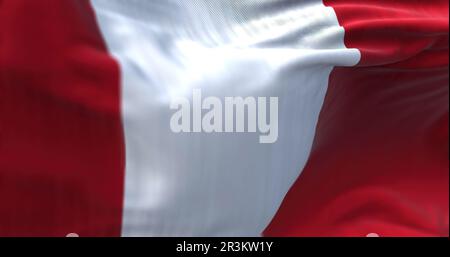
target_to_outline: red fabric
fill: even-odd
[[[44,0],[40,1],[18,0],[0,0],[0,209],[0,236],[64,236],[72,231],[82,236],[120,236],[123,193],[123,173],[124,161],[122,132],[119,109],[119,72],[117,64],[108,55],[105,45],[100,36],[89,2],[82,0]]]
[[[449,236],[449,218],[448,97],[448,1],[335,0],[326,0],[325,4],[334,8],[340,23],[345,29],[345,43],[347,47],[360,49],[362,58],[357,68],[335,68],[330,77],[329,87],[319,121],[311,155],[306,167],[286,197],[279,211],[265,232],[265,236],[365,236],[370,233],[376,233],[381,236]]]

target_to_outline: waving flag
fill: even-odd
[[[448,85],[448,1],[384,0],[245,0],[241,1],[111,0],[0,0],[0,236],[84,236],[367,236],[449,236]]]

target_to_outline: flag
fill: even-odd
[[[448,1],[324,0],[167,1],[121,0],[0,0],[0,236],[371,236],[449,236],[448,105]]]

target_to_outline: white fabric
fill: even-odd
[[[272,219],[285,195],[302,170],[309,155],[319,114],[327,88],[330,71],[337,65],[353,66],[361,59],[358,50],[345,48],[343,41],[344,31],[339,25],[333,9],[324,6],[321,1],[255,0],[226,1],[212,0],[176,1],[164,0],[92,0],[99,24],[110,51],[120,64],[122,80],[122,111],[125,136],[126,158],[124,209],[122,232],[123,236],[258,236]],[[170,118],[174,111],[169,108],[170,100],[176,96],[190,97],[193,88],[200,88],[203,95],[220,97],[230,96],[279,97],[279,138],[274,144],[259,144],[257,133],[173,133],[170,129]]]

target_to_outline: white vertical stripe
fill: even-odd
[[[126,150],[126,172],[123,227],[123,236],[258,236],[269,223],[288,190],[302,170],[309,155],[319,114],[327,88],[329,75],[334,65],[355,65],[360,57],[358,50],[345,48],[343,41],[343,28],[339,26],[333,9],[326,7],[318,0],[297,1],[273,0],[209,1],[205,0],[186,1],[152,0],[92,0],[102,32],[110,50],[120,63],[122,76],[122,105]],[[172,133],[168,122],[174,111],[169,109],[169,102],[173,95],[190,97],[193,88],[202,88],[202,95],[219,97],[232,96],[279,96],[279,138],[275,144],[259,144],[257,133]]]

